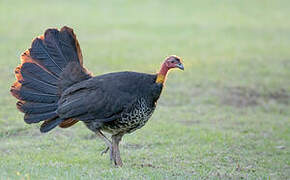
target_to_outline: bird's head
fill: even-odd
[[[181,61],[181,58],[175,55],[170,55],[172,56],[167,57],[163,63],[159,72],[157,76],[156,83],[162,83],[162,85],[165,81],[168,70],[175,68],[182,69],[180,70],[184,70],[184,67]]]
[[[172,56],[167,57],[164,62],[163,64],[169,69],[176,68],[180,68],[178,69],[184,70],[184,67],[181,61],[181,58],[175,55],[170,55]]]

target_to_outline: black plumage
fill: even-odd
[[[135,128],[130,126],[130,121],[125,124],[129,127],[120,128],[121,124],[118,123],[123,117],[132,112],[137,111],[136,107],[141,105],[139,101],[145,101],[136,113],[141,113],[142,108],[149,108],[152,112],[155,108],[155,104],[161,92],[163,85],[155,83],[157,74],[155,75],[133,72],[120,72],[116,73],[111,73],[94,77],[76,84],[65,90],[59,102],[59,106],[57,111],[60,117],[67,118],[73,118],[81,120],[85,122],[89,129],[96,131],[100,129],[107,131],[113,134],[126,133],[130,129]],[[81,105],[86,104],[86,107]]]
[[[26,123],[36,123],[44,121],[40,128],[40,132],[47,132],[58,126],[65,128],[69,127],[79,121],[83,121],[89,129],[94,132],[105,141],[110,151],[110,156],[116,165],[121,166],[122,162],[120,157],[118,145],[123,135],[134,131],[142,127],[148,120],[154,111],[158,99],[162,90],[167,71],[171,68],[177,67],[183,70],[183,66],[177,56],[171,56],[167,58],[158,74],[149,74],[134,72],[122,72],[110,73],[93,77],[83,66],[82,53],[73,30],[67,27],[63,27],[60,31],[56,29],[50,29],[46,30],[45,34],[33,40],[31,48],[21,56],[22,64],[16,68],[15,73],[17,80],[12,86],[10,90],[13,96],[20,100],[17,104],[18,109],[25,114],[24,119]],[[105,137],[101,131],[104,131],[112,134],[112,142]]]
[[[53,103],[49,104],[45,103],[37,103],[26,101],[18,101],[16,105],[17,105],[17,107],[21,112],[29,114],[41,114],[43,113],[56,111],[57,107],[57,103]]]

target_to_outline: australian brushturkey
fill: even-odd
[[[179,57],[173,56],[166,58],[159,73],[155,74],[149,74],[133,72],[122,72],[110,73],[93,77],[83,66],[83,59],[80,47],[75,35],[72,29],[68,27],[63,27],[60,31],[56,29],[49,29],[45,31],[45,34],[34,39],[30,49],[23,53],[21,57],[21,64],[15,69],[16,81],[11,87],[11,94],[18,99],[17,107],[21,112],[25,113],[24,120],[27,124],[43,122],[39,130],[44,133],[49,131],[58,126],[62,128],[70,127],[79,121],[83,121],[88,128],[94,132],[105,141],[107,148],[103,152],[110,150],[110,157],[114,164],[118,166],[122,166],[119,149],[119,143],[123,135],[134,131],[142,127],[148,121],[154,110],[158,99],[161,93],[168,69],[175,68],[184,69]],[[112,134],[112,140],[110,140],[100,131],[104,131]]]

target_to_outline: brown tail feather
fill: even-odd
[[[78,58],[81,66],[83,66],[83,58],[81,49],[78,41],[75,34],[74,33],[73,29],[66,26],[65,26],[61,28],[61,31],[68,31],[72,36],[75,42],[76,49],[77,51]]]
[[[20,60],[21,58],[21,63],[17,68],[21,69],[22,65],[25,63],[33,63],[40,67],[47,72],[51,74],[52,74],[51,72],[46,69],[43,65],[36,60],[35,60],[30,56],[30,52],[31,51],[27,50],[21,55]],[[43,36],[38,36],[41,37],[42,37],[43,40]]]
[[[87,70],[83,66],[83,58],[80,46],[73,29],[65,26],[60,31],[56,29],[50,29],[46,30],[44,35],[39,36],[33,40],[31,48],[25,51],[21,56],[21,63],[15,70],[15,74],[16,80],[10,90],[11,94],[19,100],[17,104],[18,109],[25,114],[26,119],[30,120],[26,117],[31,117],[31,122],[35,122],[44,121],[44,123],[41,127],[41,132],[46,132],[58,125],[62,128],[66,128],[72,126],[79,121],[71,118],[64,121],[54,113],[57,108],[57,102],[61,95],[60,87],[61,81],[65,81],[69,85],[90,78],[91,76]],[[79,78],[71,78],[68,74],[70,73],[63,72],[65,68],[68,71],[72,69],[65,67],[74,64],[80,66],[82,76]],[[75,74],[71,73],[71,77]],[[67,82],[71,80],[72,82]]]
[[[63,128],[67,128],[73,125],[79,121],[77,120],[75,120],[71,118],[69,119],[68,119],[64,121],[60,124],[59,123],[59,127]]]

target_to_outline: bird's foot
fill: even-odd
[[[114,160],[113,164],[117,167],[122,167],[123,165],[123,163],[121,159],[119,149],[117,152],[113,152],[114,154],[113,153],[114,157],[113,162]]]
[[[113,164],[114,157],[113,150],[112,146],[108,146],[106,149],[101,152],[101,155],[106,154],[109,150],[110,152],[109,151],[110,155],[109,153],[110,156],[110,160]]]
[[[119,146],[119,142],[121,141],[123,134],[113,135],[112,137],[112,141],[109,140],[101,131],[97,131],[96,134],[102,139],[103,139],[107,146],[107,148],[101,152],[101,156],[102,155],[106,153],[110,150],[110,159],[111,163],[115,165],[117,167],[121,167],[123,164],[120,155]]]
[[[110,157],[111,163],[114,159],[113,152],[113,148],[112,143],[101,131],[97,131],[96,134],[102,139],[103,139],[107,146],[106,149],[101,152],[101,156],[102,155],[106,153],[110,150]]]
[[[108,146],[106,149],[101,152],[101,155],[106,154],[110,148]]]

